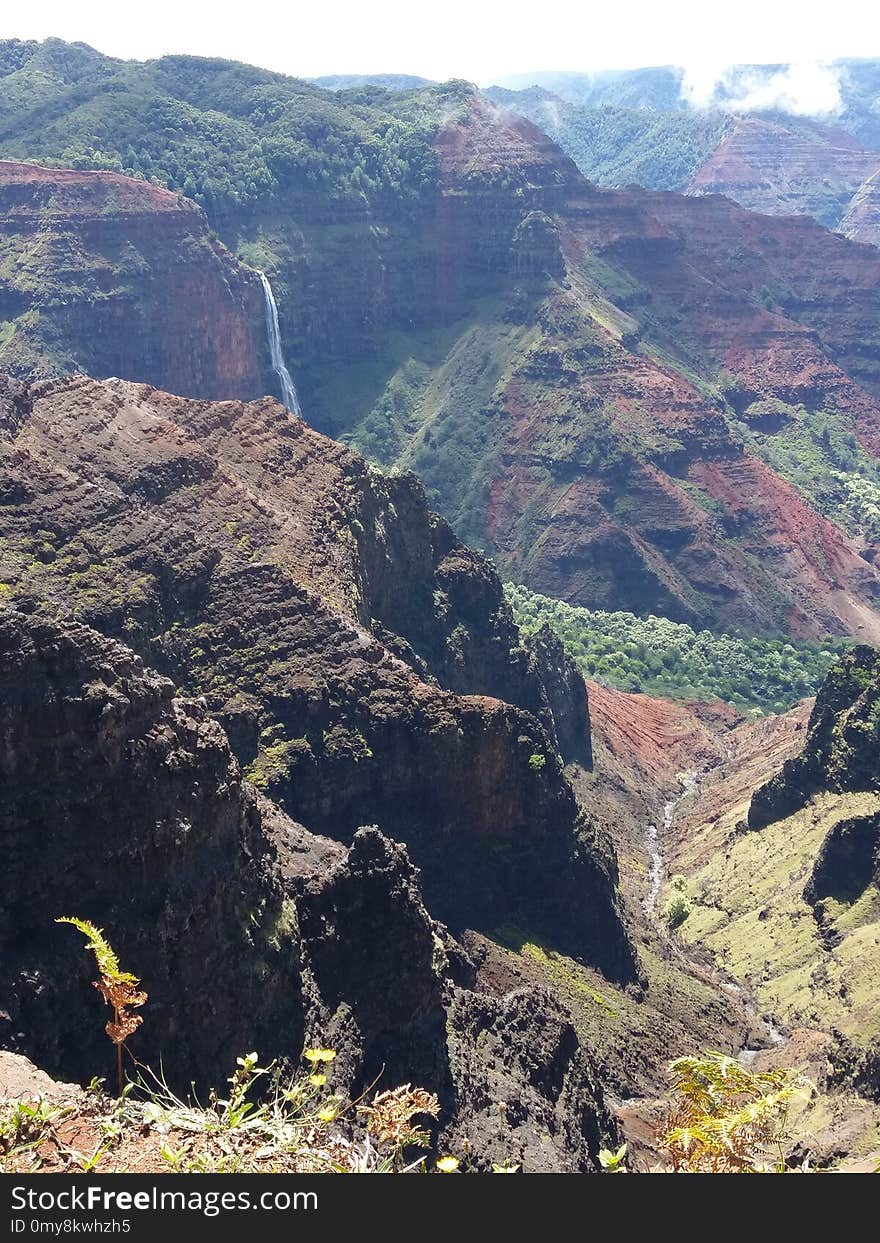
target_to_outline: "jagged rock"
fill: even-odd
[[[859,1044],[837,1031],[833,1031],[834,1042],[829,1051],[831,1069],[829,1080],[833,1085],[856,1091],[880,1103],[880,1039],[875,1038],[866,1045]]]
[[[544,715],[553,721],[560,753],[565,761],[575,761],[588,769],[592,768],[593,762],[588,692],[583,678],[573,660],[566,652],[561,642],[548,625],[543,625],[528,641],[535,655],[549,707]]]
[[[156,1065],[163,1052],[181,1083],[234,1063],[235,1055],[254,1046],[274,1051],[296,1048],[302,1023],[297,962],[292,943],[272,933],[282,914],[282,895],[273,877],[254,794],[244,786],[221,729],[198,701],[176,699],[171,682],[144,667],[134,653],[80,625],[57,626],[0,609],[0,843],[7,878],[0,904],[0,957],[5,1015],[0,1030],[3,1045],[32,1055],[44,1068],[86,1081],[112,1064],[101,1002],[90,985],[94,965],[77,934],[52,922],[71,913],[104,925],[125,966],[139,973],[150,996],[149,1017],[133,1046]]]
[[[805,900],[816,908],[828,897],[845,904],[856,902],[870,884],[876,885],[880,877],[880,816],[875,815],[839,820],[829,831],[820,849],[804,891]]]
[[[374,826],[357,831],[348,850],[327,842],[333,856],[315,860],[314,853],[293,855],[285,842],[286,832],[276,841],[284,886],[296,905],[302,949],[302,968],[308,1017],[307,1039],[315,1043],[329,1043],[339,1054],[333,1070],[349,1088],[371,1082],[381,1072],[385,1085],[408,1081],[428,1084],[442,1092],[447,1082],[444,993],[447,963],[441,933],[423,905],[417,872],[411,864],[405,847],[389,840]]]
[[[130,1051],[177,1086],[219,1084],[241,1052],[256,1048],[263,1058],[297,1058],[306,1039],[337,1047],[336,1084],[357,1094],[384,1072],[383,1086],[412,1080],[440,1094],[447,1133],[464,1135],[473,1117],[473,1139],[487,1142],[485,1162],[499,1149],[481,1123],[480,1075],[493,1093],[510,1101],[515,1152],[528,1169],[592,1168],[598,1142],[613,1132],[588,1061],[559,1005],[546,994],[470,1002],[449,974],[466,975],[466,955],[428,915],[406,849],[371,827],[356,832],[350,848],[308,832],[244,783],[221,730],[199,701],[176,699],[171,682],[150,670],[129,650],[81,625],[51,623],[0,609],[0,845],[8,871],[0,905],[0,1042],[52,1071],[84,1082],[110,1071],[114,1058],[102,1029],[105,1014],[91,985],[95,966],[75,933],[52,922],[58,914],[75,913],[104,927],[125,968],[138,972],[149,995],[142,1028],[129,1041]],[[9,1081],[9,1057],[0,1054],[0,1082],[49,1093],[38,1071]],[[491,1025],[499,1052],[488,1059],[483,1023]]]
[[[360,458],[312,431],[270,399],[251,404],[190,402],[130,382],[52,381],[29,390],[30,412],[11,439],[0,441],[0,495],[5,497],[4,597],[21,610],[77,617],[126,643],[190,694],[201,694],[229,731],[247,775],[297,821],[346,843],[365,821],[408,843],[433,913],[454,927],[495,927],[512,914],[622,979],[634,976],[634,959],[616,907],[614,854],[595,827],[584,822],[556,754],[556,714],[567,759],[588,727],[581,680],[553,653],[556,669],[549,692],[542,673],[544,656],[521,647],[498,579],[486,562],[457,543],[445,523],[432,519],[413,479],[388,479],[369,469]],[[402,640],[384,645],[368,627],[375,619]],[[414,650],[421,677],[396,652]]]
[[[604,1103],[602,1091],[566,1012],[548,990],[532,987],[519,989],[497,999],[471,993],[457,992],[450,1012],[449,1040],[456,1122],[441,1133],[440,1145],[452,1151],[467,1151],[484,1171],[493,1164],[518,1163],[527,1171],[538,1169],[555,1172],[598,1170],[598,1151],[617,1140],[617,1125]]]
[[[831,667],[817,697],[810,717],[805,744],[800,755],[785,762],[781,772],[753,794],[748,817],[749,828],[758,829],[805,806],[818,791],[870,791],[880,789],[878,734],[880,730],[880,655],[874,647],[858,646],[844,656]]]

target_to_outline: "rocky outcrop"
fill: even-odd
[[[295,905],[302,950],[303,985],[308,1017],[306,1037],[310,1043],[331,1045],[339,1055],[333,1069],[335,1081],[351,1089],[368,1082],[384,1067],[386,1083],[419,1082],[447,1091],[449,1082],[446,1048],[445,982],[449,963],[443,946],[449,935],[430,918],[423,903],[418,877],[403,846],[392,842],[373,826],[356,832],[350,850],[304,831],[293,839],[283,824],[270,833],[277,851],[283,886]]]
[[[785,762],[780,773],[754,793],[749,810],[748,823],[750,828],[759,829],[804,807],[815,794],[821,792],[877,791],[880,787],[880,770],[878,766],[878,731],[880,727],[880,654],[873,648],[859,646],[843,657],[831,668],[817,697],[810,717],[805,744],[800,755]],[[828,846],[832,856],[861,838],[861,831],[841,825],[839,842]]]
[[[851,904],[860,898],[869,885],[877,886],[880,875],[880,818],[876,815],[839,820],[830,830],[821,847],[804,892],[805,900],[816,908],[828,897],[845,904]]]
[[[500,999],[458,990],[449,1015],[449,1043],[457,1121],[442,1131],[440,1144],[452,1151],[476,1153],[478,1168],[489,1172],[493,1163],[564,1173],[596,1169],[598,1151],[618,1129],[606,1107],[594,1071],[585,1055],[569,1016],[548,990],[534,986],[515,990]]]
[[[192,403],[132,383],[73,380],[33,387],[15,436],[0,444],[0,490],[5,502],[4,596],[22,611],[75,617],[125,642],[188,693],[202,695],[223,724],[248,777],[296,820],[347,845],[365,821],[408,844],[432,913],[454,927],[492,928],[513,916],[620,978],[633,978],[634,958],[616,908],[614,855],[601,833],[581,815],[552,740],[586,757],[586,710],[582,685],[556,651],[553,676],[544,681],[542,655],[520,647],[496,576],[484,561],[459,546],[446,526],[431,519],[414,481],[385,479],[350,452],[314,433],[276,403]]]
[[[880,246],[880,170],[867,177],[854,196],[839,226],[839,231],[853,240]]]
[[[839,1032],[835,1032],[835,1041],[829,1052],[829,1060],[831,1065],[830,1082],[836,1086],[855,1091],[875,1101],[880,1101],[880,1039],[875,1038],[865,1046],[849,1039]]]
[[[282,928],[282,894],[272,874],[255,794],[244,787],[222,731],[198,701],[176,699],[171,682],[144,668],[134,653],[80,625],[56,626],[0,610],[0,769],[3,791],[0,832],[7,882],[0,904],[1,1044],[33,1056],[45,1069],[86,1081],[110,1065],[101,1004],[90,984],[93,964],[76,933],[52,923],[57,916],[75,914],[104,925],[125,966],[140,973],[150,997],[148,1018],[134,1048],[154,1063],[173,1052],[173,1072],[180,1084],[230,1065],[243,1049],[295,1050],[302,1037],[302,1008],[295,946]]]
[[[3,608],[0,612],[0,772],[4,788],[0,833],[7,878],[0,904],[0,1044],[60,1075],[83,1082],[106,1072],[111,1059],[90,957],[75,933],[52,922],[59,913],[75,913],[104,926],[125,967],[138,972],[149,995],[142,1026],[127,1046],[138,1061],[160,1067],[172,1086],[218,1084],[242,1051],[257,1048],[263,1058],[298,1058],[304,1042],[330,1044],[337,1050],[333,1086],[357,1094],[384,1074],[383,1083],[417,1082],[440,1094],[445,1135],[478,1143],[477,1163],[515,1159],[528,1171],[596,1169],[599,1147],[617,1136],[590,1061],[557,1001],[536,989],[493,1000],[467,991],[474,974],[466,954],[428,914],[408,852],[373,827],[359,830],[348,848],[297,825],[243,781],[221,730],[200,701],[180,699],[167,679],[146,668],[130,650],[79,624],[52,624]],[[0,1087],[56,1097],[56,1086],[22,1060],[0,1054]],[[509,1103],[504,1136],[498,1130],[497,1102]]]
[[[33,379],[82,370],[99,377],[116,375],[149,382],[188,396],[252,398],[264,391],[262,298],[255,275],[237,262],[212,233],[201,210],[181,196],[152,184],[111,173],[42,168],[38,165],[0,161],[0,234],[3,240],[0,280],[0,370]]]
[[[593,759],[589,702],[586,684],[573,659],[568,655],[559,639],[548,625],[543,625],[529,640],[540,675],[547,706],[543,714],[553,721],[560,753],[564,759],[574,761],[589,769],[593,767]]]

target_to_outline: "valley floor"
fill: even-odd
[[[612,832],[619,859],[621,891],[644,973],[643,989],[616,989],[594,971],[554,951],[523,930],[503,927],[492,940],[473,935],[467,947],[480,966],[480,983],[499,993],[528,981],[548,985],[561,996],[597,1060],[628,1140],[634,1168],[650,1169],[660,1160],[652,1139],[668,1085],[665,1068],[674,1057],[714,1049],[734,1055],[755,1070],[802,1067],[818,1092],[793,1110],[789,1125],[799,1152],[817,1164],[854,1170],[873,1169],[880,1157],[880,1107],[828,1080],[835,1029],[864,1042],[876,1033],[880,1012],[876,975],[880,929],[869,898],[840,919],[841,946],[828,950],[800,891],[828,827],[839,815],[880,809],[880,798],[872,795],[823,796],[806,811],[757,833],[741,832],[751,794],[803,746],[810,701],[782,716],[749,720],[719,705],[685,704],[590,687],[596,768],[569,770],[582,805]],[[690,914],[675,931],[662,916],[672,877],[684,876]],[[659,903],[650,903],[653,842],[659,848],[662,881]]]

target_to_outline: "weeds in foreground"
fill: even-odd
[[[142,1016],[134,1014],[133,1010],[144,1005],[147,1000],[147,993],[139,990],[140,979],[134,975],[122,971],[116,954],[100,929],[90,922],[76,917],[60,917],[54,922],[74,926],[86,939],[88,948],[94,955],[98,966],[99,978],[94,984],[108,1006],[113,1008],[113,1019],[106,1024],[105,1030],[116,1047],[118,1088],[119,1096],[123,1096],[124,1084],[122,1050],[127,1040],[143,1022]]]
[[[624,1143],[614,1152],[604,1148],[599,1151],[599,1162],[603,1172],[612,1174],[627,1173],[625,1161],[628,1145]]]
[[[358,1112],[365,1117],[368,1137],[372,1138],[380,1149],[384,1149],[394,1156],[395,1168],[399,1171],[402,1166],[404,1154],[410,1148],[427,1148],[430,1143],[430,1134],[413,1123],[416,1116],[430,1116],[436,1118],[439,1113],[439,1101],[435,1095],[424,1090],[406,1085],[379,1093],[370,1104],[358,1105]],[[441,1172],[455,1172],[451,1167]]]
[[[14,1153],[20,1154],[37,1147],[47,1135],[55,1121],[70,1111],[55,1107],[43,1100],[39,1100],[34,1103],[19,1101],[12,1102],[8,1108],[0,1114],[0,1158]]]
[[[239,1058],[225,1093],[211,1092],[203,1105],[194,1092],[184,1099],[169,1086],[161,1069],[158,1075],[143,1065],[110,1110],[107,1098],[94,1085],[70,1108],[54,1109],[42,1102],[35,1106],[18,1104],[0,1113],[0,1170],[49,1168],[82,1171],[145,1168],[181,1173],[251,1172],[403,1173],[426,1170],[431,1135],[415,1121],[420,1116],[436,1117],[440,1106],[435,1095],[409,1085],[352,1100],[325,1089],[326,1074],[313,1070],[316,1065],[329,1066],[337,1055],[331,1049],[310,1049],[305,1052],[308,1068],[294,1072],[279,1063],[261,1067],[256,1052]],[[450,1173],[458,1171],[459,1159],[449,1154],[436,1160],[431,1172]],[[55,1125],[63,1118],[70,1118],[70,1130]]]
[[[673,1099],[656,1135],[675,1173],[786,1172],[785,1154],[789,1142],[788,1111],[794,1099],[811,1095],[815,1089],[800,1071],[788,1069],[752,1072],[733,1058],[718,1052],[679,1058],[671,1064]]]

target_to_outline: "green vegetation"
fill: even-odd
[[[607,1149],[601,1149],[599,1153],[599,1161],[604,1173],[626,1173],[625,1161],[628,1147],[627,1143],[623,1143],[618,1149],[613,1152]]]
[[[679,932],[683,940],[714,956],[718,965],[753,992],[761,1009],[789,1027],[836,1028],[863,1044],[880,1034],[880,997],[876,985],[877,957],[880,940],[880,891],[871,883],[853,902],[825,899],[821,921],[803,894],[824,842],[840,823],[880,814],[880,798],[875,792],[838,794],[819,793],[806,808],[756,831],[738,834],[736,826],[746,809],[743,805],[725,812],[718,822],[689,837],[676,852],[675,865],[687,875],[692,911]]]
[[[617,186],[637,184],[653,189],[682,189],[720,143],[732,125],[732,117],[715,111],[661,110],[605,104],[596,106],[549,97],[546,92],[538,89],[514,92],[493,88],[486,92],[496,101],[531,120],[559,144],[586,177],[599,184]]]
[[[790,406],[776,399],[758,401],[747,407],[737,428],[750,448],[775,470],[789,480],[816,509],[850,534],[871,540],[880,538],[880,464],[860,446],[848,418],[840,413],[808,410],[802,405]]]
[[[798,1069],[777,1069],[755,1073],[720,1052],[679,1058],[671,1064],[673,1098],[657,1135],[675,1173],[787,1173],[786,1155],[792,1138],[788,1125],[789,1110],[794,1100],[811,1097],[815,1089]]]
[[[721,698],[745,710],[781,712],[817,690],[833,660],[846,648],[848,641],[831,639],[821,644],[716,633],[653,616],[641,618],[626,612],[592,611],[528,591],[519,585],[507,584],[506,593],[518,625],[526,636],[546,625],[554,631],[586,676],[618,689],[675,698],[702,699]]]
[[[160,183],[191,197],[216,216],[235,206],[308,195],[329,200],[417,199],[425,189],[436,184],[437,167],[431,139],[441,117],[454,110],[470,87],[460,83],[409,91],[385,91],[374,86],[335,94],[303,81],[234,62],[176,55],[144,63],[118,61],[85,47],[48,39],[45,43],[0,41],[0,155],[82,168],[108,169]]]
[[[336,1057],[334,1049],[305,1049],[306,1069],[292,1070],[276,1063],[261,1067],[256,1051],[239,1058],[224,1092],[211,1091],[205,1106],[196,1097],[180,1098],[163,1078],[144,1066],[119,1101],[110,1101],[95,1080],[90,1091],[60,1109],[43,1100],[0,1104],[0,1172],[118,1171],[147,1168],[162,1173],[400,1173],[428,1171],[429,1132],[414,1120],[421,1116],[436,1117],[440,1106],[435,1094],[407,1085],[352,1100],[325,1088],[328,1067]],[[457,1171],[460,1161],[450,1155],[435,1160],[431,1172],[443,1173]],[[71,1134],[86,1152],[67,1146]],[[356,1125],[357,1143],[349,1135]]]
[[[680,927],[691,914],[691,906],[687,893],[687,882],[684,876],[678,875],[673,878],[670,885],[670,895],[665,904],[663,913],[666,923],[673,929]]]

